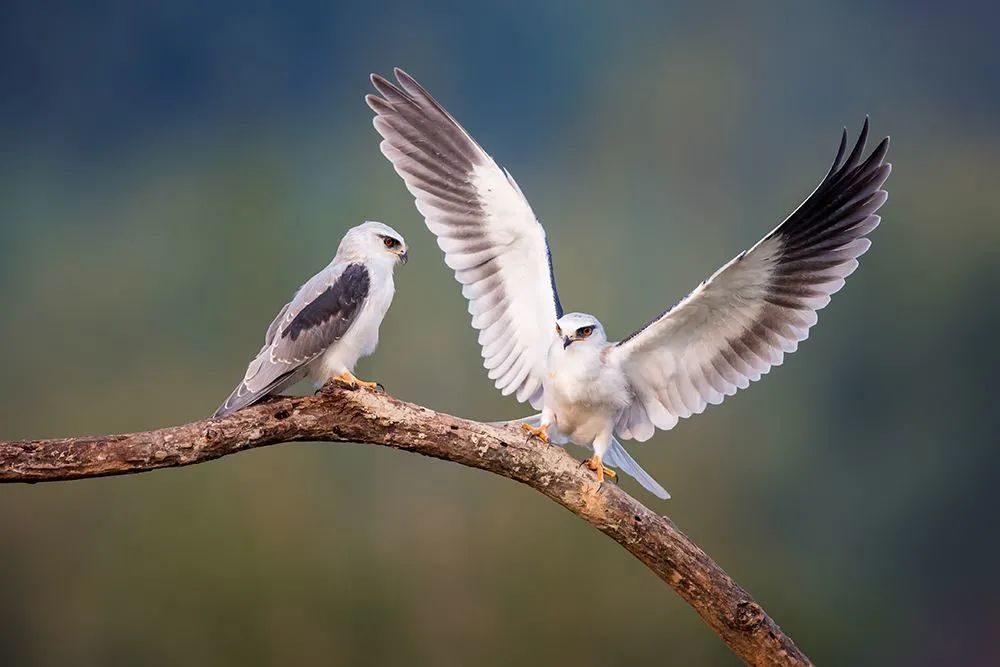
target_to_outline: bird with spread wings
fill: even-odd
[[[849,155],[845,129],[834,163],[821,183],[794,212],[750,249],[739,254],[677,304],[619,342],[609,342],[600,321],[590,314],[564,312],[557,293],[551,255],[544,230],[516,182],[418,82],[397,67],[395,84],[374,73],[371,78],[378,95],[367,95],[383,152],[404,182],[462,288],[490,377],[502,392],[543,411],[521,422],[524,428],[544,441],[571,442],[593,449],[594,455],[585,462],[601,481],[617,466],[661,499],[670,495],[627,454],[619,439],[649,440],[656,428],[668,429],[761,378],[807,337],[820,311],[858,265],[857,258],[871,246],[867,237],[881,221],[876,213],[888,197],[883,185],[889,174],[887,137],[867,157],[868,120]]]

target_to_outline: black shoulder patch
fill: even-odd
[[[294,342],[305,332],[315,329],[336,319],[336,323],[326,337],[332,342],[341,338],[353,322],[369,291],[370,279],[367,269],[363,264],[351,264],[344,271],[334,284],[328,288],[304,308],[281,333],[281,338],[290,338]]]

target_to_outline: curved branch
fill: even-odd
[[[195,464],[252,448],[293,441],[357,442],[388,446],[485,470],[530,486],[600,530],[630,552],[687,601],[734,652],[749,665],[807,665],[812,664],[757,603],[706,554],[665,517],[661,517],[612,484],[598,488],[595,477],[560,447],[525,440],[524,432],[460,419],[371,391],[351,391],[330,387],[318,396],[273,399],[223,418],[133,434],[42,440],[0,442],[0,482],[41,482],[135,473],[160,468]]]

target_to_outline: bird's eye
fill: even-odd
[[[385,246],[390,249],[395,247],[400,243],[396,239],[389,237],[384,237],[383,241]]]
[[[586,326],[588,327],[583,327],[578,330],[577,333],[579,336],[585,338],[590,336],[593,332],[594,328],[591,326]]]
[[[556,325],[555,330],[557,334],[561,336],[562,334],[561,327],[560,329],[559,325]]]

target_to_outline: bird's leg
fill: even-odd
[[[548,424],[543,423],[538,427],[534,427],[527,423],[522,423],[521,428],[529,433],[529,439],[533,437],[538,439],[545,443],[549,443],[550,439],[547,432],[548,428]]]
[[[617,474],[614,470],[603,465],[601,458],[596,455],[583,461],[581,465],[585,465],[591,470],[595,472],[599,483],[603,483],[605,476],[612,480],[617,480]]]
[[[364,387],[370,389],[376,389],[380,386],[375,382],[369,382],[361,380],[355,376],[350,371],[346,371],[334,378],[353,387]]]

